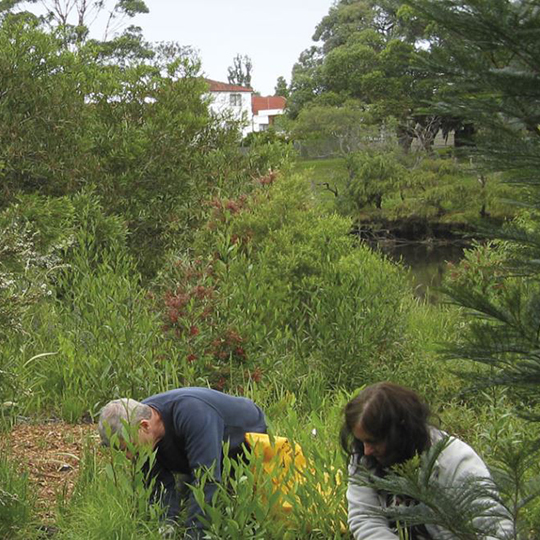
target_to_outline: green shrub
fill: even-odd
[[[223,461],[222,482],[218,485],[212,501],[206,502],[203,490],[207,482],[213,481],[211,471],[202,473],[197,486],[192,487],[195,499],[202,510],[201,520],[205,528],[205,536],[214,540],[240,540],[244,538],[257,539],[271,539],[286,538],[285,525],[279,518],[281,500],[279,492],[274,492],[272,480],[276,475],[266,476],[261,468],[261,462],[257,463],[253,458],[248,458],[251,464],[235,461],[225,456]],[[261,484],[260,479],[265,479]]]
[[[335,387],[343,385],[353,389],[363,383],[375,366],[398,360],[401,355],[408,310],[408,294],[405,276],[399,268],[364,246],[357,244],[349,234],[351,222],[335,215],[319,215],[311,204],[306,184],[299,178],[286,178],[273,185],[267,194],[255,199],[249,209],[231,217],[230,234],[240,239],[226,255],[222,249],[227,266],[221,289],[226,299],[226,313],[243,332],[252,352],[256,357],[272,343],[296,357],[292,370],[303,372],[313,369],[323,372],[328,385]],[[274,358],[270,357],[259,367],[270,372]]]
[[[305,460],[305,466],[300,462],[285,467],[278,456],[264,463],[261,455],[251,450],[243,462],[224,459],[223,479],[211,503],[204,502],[204,483],[211,480],[211,474],[203,474],[201,483],[193,488],[196,498],[205,513],[203,520],[211,539],[267,538],[272,540],[308,538],[312,539],[339,538],[349,537],[346,526],[346,489],[345,460],[338,447],[338,432],[340,425],[342,407],[347,396],[339,392],[334,395],[319,393],[319,405],[324,401],[323,410],[300,416],[291,404],[279,412],[277,408],[269,411],[268,418],[271,423],[271,436],[286,437],[293,449],[298,445]]]
[[[24,340],[25,346],[19,350],[14,359],[22,386],[27,389],[27,406],[34,410],[45,408],[53,409],[66,419],[74,421],[86,413],[95,411],[100,404],[116,396],[145,396],[166,385],[178,385],[182,372],[182,363],[176,362],[169,343],[164,339],[159,318],[153,311],[135,264],[126,247],[126,230],[118,218],[105,215],[97,199],[91,194],[81,194],[73,198],[76,217],[71,224],[70,244],[63,251],[63,263],[48,286],[53,294],[44,301],[38,301],[20,322],[30,331]]]
[[[346,196],[352,199],[358,210],[374,205],[377,209],[381,209],[384,197],[397,190],[406,182],[407,173],[404,167],[399,163],[398,156],[389,152],[368,152],[364,151],[351,154],[347,157],[347,165],[349,180],[347,184]]]
[[[33,195],[20,197],[17,202],[0,212],[0,337],[6,338],[13,333],[20,334],[24,332],[22,321],[26,313],[36,305],[52,295],[51,283],[62,264],[62,251],[69,242],[69,225],[72,207],[67,200],[53,199]]]
[[[163,278],[169,289],[165,299],[167,323],[191,362],[192,377],[201,381],[206,377],[217,387],[244,386],[248,380],[258,381],[276,371],[281,373],[291,389],[311,371],[319,372],[327,387],[346,387],[351,389],[382,377],[408,377],[397,368],[402,362],[410,366],[417,343],[408,333],[408,321],[414,304],[405,272],[399,267],[355,240],[350,234],[351,222],[334,214],[320,215],[311,200],[309,189],[302,177],[277,177],[267,186],[263,186],[250,197],[215,202],[208,229],[199,233],[195,246],[199,266],[191,266],[179,261]],[[433,372],[433,361],[428,369]]]
[[[176,372],[169,384],[177,383],[182,367],[174,364],[174,357],[165,343],[158,318],[152,311],[145,292],[140,286],[133,262],[124,254],[102,254],[102,261],[90,267],[88,250],[82,246],[72,252],[70,268],[57,283],[66,294],[63,302],[47,313],[35,314],[33,322],[37,334],[33,338],[36,357],[25,363],[27,374],[31,377],[35,404],[39,398],[40,406],[58,406],[63,417],[73,421],[81,417],[83,413],[114,397],[127,395],[137,397],[149,395],[161,387],[170,372],[166,365]],[[61,332],[49,333],[51,328],[61,328]],[[52,353],[42,357],[42,352]]]

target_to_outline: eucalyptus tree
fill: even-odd
[[[313,39],[320,43],[302,54],[292,73],[290,104],[289,109],[291,116],[296,117],[302,108],[309,104],[318,104],[328,99],[326,95],[339,96],[342,104],[351,99],[361,102],[366,110],[382,125],[390,116],[398,120],[397,127],[402,147],[408,151],[413,138],[420,134],[428,150],[442,120],[428,117],[420,108],[438,91],[440,81],[415,70],[413,61],[416,55],[428,54],[422,48],[425,24],[421,17],[413,16],[403,0],[386,0],[381,2],[372,0],[342,0],[334,5],[316,28]]]
[[[144,38],[140,27],[131,23],[134,18],[149,12],[148,6],[144,0],[4,0],[0,5],[0,13],[1,17],[30,18],[39,21],[42,27],[60,38],[63,48],[75,51],[86,45],[91,45],[102,61],[124,64],[150,60],[154,54],[152,47]]]
[[[107,41],[123,31],[128,26],[127,21],[140,14],[147,14],[149,10],[145,0],[33,0],[10,0],[3,3],[3,8],[10,11],[18,11],[26,8],[34,12],[37,7],[45,24],[52,28],[61,28],[70,39],[80,43],[88,38],[90,29],[98,25],[101,29],[101,41]]]
[[[253,69],[252,61],[250,57],[246,55],[237,54],[233,59],[233,64],[228,69],[228,83],[251,88],[252,69]]]

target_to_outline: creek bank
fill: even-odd
[[[353,228],[352,233],[360,238],[369,242],[379,242],[383,241],[394,242],[463,242],[470,243],[470,237],[476,229],[473,224],[463,223],[446,223],[417,218],[407,218],[409,219],[393,220],[381,219],[358,222]],[[464,239],[469,236],[469,240]]]

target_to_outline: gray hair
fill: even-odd
[[[109,437],[115,434],[122,440],[123,429],[126,424],[129,426],[135,426],[143,419],[150,419],[152,415],[152,408],[131,398],[122,398],[111,401],[101,409],[98,426],[98,430],[102,441],[103,446],[109,446],[110,442]]]

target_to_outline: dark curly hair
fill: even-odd
[[[349,459],[353,457],[360,459],[364,454],[364,444],[353,436],[353,429],[360,424],[362,428],[377,440],[386,443],[386,460],[388,466],[402,463],[427,449],[430,445],[429,425],[428,421],[431,415],[429,408],[414,391],[396,384],[388,382],[382,382],[367,387],[344,407],[344,422],[340,434],[341,445]],[[373,459],[369,459],[368,465],[378,466]]]

